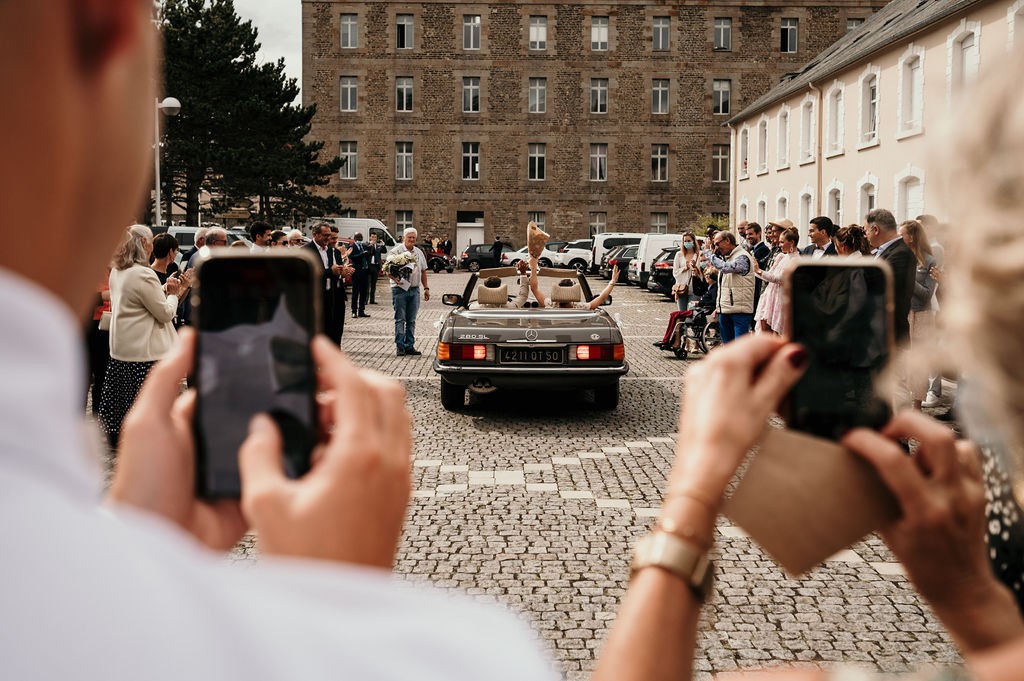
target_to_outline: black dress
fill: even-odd
[[[1024,582],[1024,512],[1013,496],[1011,483],[1003,458],[991,447],[982,447],[983,474],[986,487],[987,542],[990,561],[997,578],[1012,591],[1020,610],[1024,613],[1024,594],[1021,589]]]

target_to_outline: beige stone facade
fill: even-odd
[[[361,2],[303,0],[303,100],[319,107],[310,136],[351,161],[327,188],[358,216],[380,219],[397,231],[411,222],[422,234],[457,236],[459,245],[504,236],[521,246],[525,222],[536,217],[553,236],[578,239],[596,231],[676,231],[700,213],[728,213],[730,169],[719,165],[729,158],[730,133],[722,124],[847,32],[848,26],[887,4],[884,0],[835,0],[831,2],[579,2],[556,4],[537,2]],[[716,114],[715,81],[729,82],[729,109]],[[790,29],[788,50],[783,52],[783,31]]]

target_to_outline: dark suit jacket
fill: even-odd
[[[387,249],[384,245],[379,242],[375,245],[368,243],[366,244],[367,260],[367,267],[372,270],[380,270],[386,257]]]
[[[321,274],[325,289],[328,282],[330,283],[331,294],[340,295],[340,300],[344,301],[346,297],[344,284],[344,280],[332,273],[331,266],[341,263],[340,255],[335,248],[327,248],[328,264],[327,268],[323,267],[323,261],[315,242],[311,241],[302,247],[310,250],[316,262],[320,267]],[[325,300],[325,307],[333,301]]]
[[[916,260],[911,250],[901,238],[884,250],[878,257],[888,263],[893,272],[894,288],[894,330],[897,343],[904,343],[909,337],[909,316],[912,296],[914,291],[916,275]]]
[[[824,256],[837,255],[834,243],[830,241],[824,252]],[[804,248],[800,251],[802,255],[810,256],[814,254],[815,248],[816,248],[814,244],[810,244],[810,245]]]
[[[368,261],[368,252],[366,243],[357,242],[353,242],[349,254],[349,261],[351,265],[356,272],[361,272],[366,270]]]
[[[771,249],[763,241],[759,241],[751,250],[751,253],[757,261],[759,266],[762,269],[766,269],[771,253]]]

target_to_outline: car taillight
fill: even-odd
[[[494,361],[494,346],[491,344],[460,344],[438,343],[437,359],[441,361],[454,360]]]
[[[618,261],[618,259],[617,258],[613,258],[608,261],[608,264],[613,266],[617,265]]]
[[[575,353],[576,359],[580,361],[601,361],[620,360],[624,359],[624,344],[581,344],[576,346]]]
[[[460,257],[464,259],[468,257],[468,252],[463,252]]]
[[[672,263],[664,262],[660,262],[662,263],[657,263],[655,266],[656,269],[669,269],[673,267]]]

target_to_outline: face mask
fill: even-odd
[[[695,245],[691,242],[684,242],[683,245],[685,250],[693,250]]]

